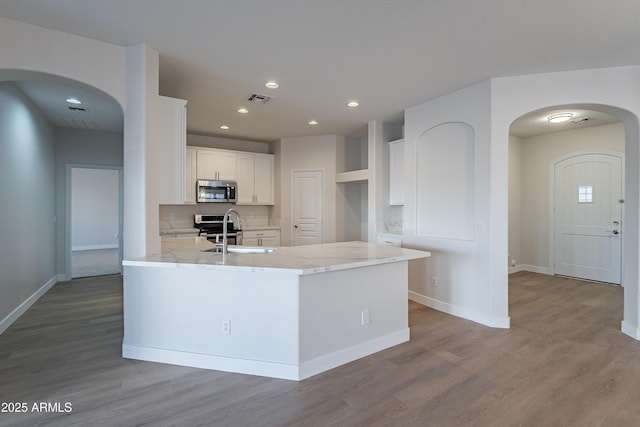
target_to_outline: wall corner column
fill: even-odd
[[[159,53],[146,45],[135,45],[127,48],[126,59],[126,91],[127,107],[124,113],[124,198],[123,251],[124,260],[143,256],[160,250],[160,242],[158,224],[157,182],[153,178],[156,174],[157,163],[152,148],[154,137],[154,130],[153,126],[156,121],[156,106],[159,93]]]

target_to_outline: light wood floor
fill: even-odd
[[[122,307],[121,279],[115,276],[76,280],[58,284],[0,337],[0,402],[70,402],[72,413],[0,414],[0,425],[181,426],[332,426],[640,426],[640,343],[620,333],[623,299],[621,287],[584,282],[523,272],[510,277],[510,313],[513,328],[507,330],[493,329],[410,303],[411,341],[300,382],[281,380],[121,359]]]

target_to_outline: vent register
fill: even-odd
[[[94,121],[87,118],[88,117],[82,117],[89,112],[85,107],[68,106],[68,110],[70,114],[62,117],[62,121],[69,127],[89,129],[97,129],[98,127]]]
[[[257,93],[253,93],[248,96],[247,101],[258,104],[265,104],[269,102],[269,101],[273,98],[267,95]]]

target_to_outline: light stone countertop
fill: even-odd
[[[299,275],[320,273],[430,257],[430,252],[416,250],[356,241],[292,247],[280,247],[275,252],[263,254],[226,254],[224,261],[221,253],[202,252],[213,247],[212,243],[199,237],[168,239],[162,243],[162,253],[131,260],[122,261],[124,266],[147,266],[186,269],[190,268],[220,270],[239,270],[243,271],[289,273]]]

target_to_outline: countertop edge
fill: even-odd
[[[204,263],[174,262],[146,260],[123,260],[122,266],[148,267],[182,269],[192,269],[215,270],[255,272],[290,274],[297,275],[307,275],[360,268],[392,263],[408,261],[430,257],[431,253],[427,251],[423,251],[409,250],[417,253],[414,255],[405,255],[380,259],[365,260],[333,265],[316,266],[307,268],[279,267],[250,266],[234,265],[218,263]]]

